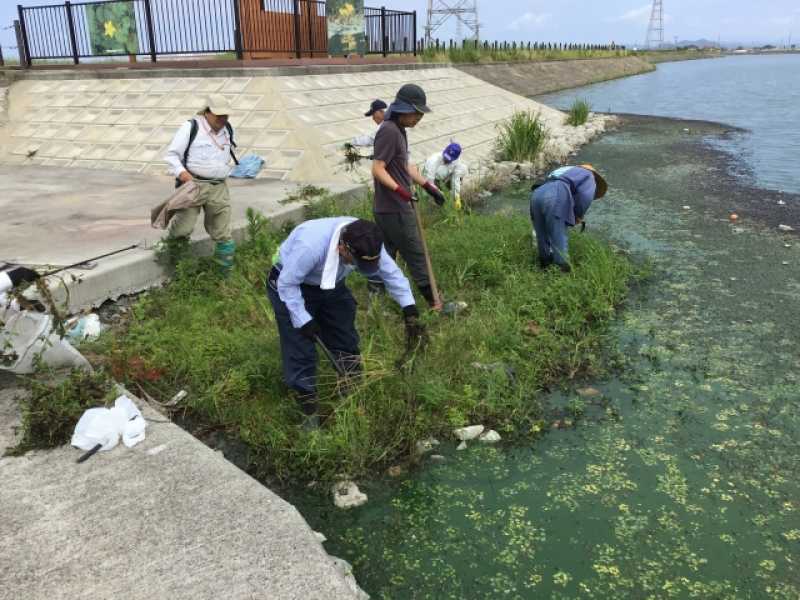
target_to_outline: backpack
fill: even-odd
[[[190,119],[191,127],[187,146],[183,156],[183,164],[185,168],[187,163],[189,150],[199,131],[199,126],[196,118]],[[233,128],[229,122],[225,122],[225,127],[228,133],[231,144],[231,156],[235,164],[238,166],[239,162],[233,150],[237,146],[234,140]]]

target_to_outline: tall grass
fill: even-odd
[[[479,422],[512,436],[533,436],[544,427],[538,390],[595,369],[610,315],[625,297],[631,270],[627,261],[590,236],[573,236],[571,251],[575,267],[571,274],[538,271],[534,266],[529,220],[523,217],[462,215],[444,210],[425,217],[434,267],[447,298],[467,301],[469,308],[453,318],[423,314],[431,342],[401,365],[398,361],[405,351],[402,316],[390,298],[369,299],[364,278],[353,274],[349,282],[359,303],[357,321],[365,367],[364,378],[345,400],[337,396],[333,369],[320,361],[320,391],[325,422],[321,431],[308,435],[298,429],[299,413],[282,382],[279,343],[272,310],[264,292],[264,279],[274,250],[285,233],[270,231],[265,220],[251,214],[250,239],[240,244],[234,274],[228,279],[220,278],[211,259],[190,258],[179,263],[171,284],[140,299],[127,324],[104,335],[90,350],[95,362],[131,388],[164,401],[181,388],[189,392],[185,410],[197,420],[227,431],[247,444],[255,473],[281,477],[326,478],[345,471],[354,477],[410,455],[416,441],[432,435],[448,438],[451,428]],[[331,202],[315,207],[313,217],[342,213]],[[371,205],[366,201],[349,213],[368,217]]]
[[[628,56],[628,51],[620,49],[606,50],[574,49],[570,50],[548,49],[530,49],[521,45],[515,48],[474,47],[468,44],[463,47],[427,47],[419,55],[421,62],[480,63],[536,61],[569,60],[588,58],[610,58]]]
[[[516,111],[510,118],[498,125],[498,134],[495,144],[495,153],[498,160],[520,162],[533,162],[541,152],[547,139],[548,133],[538,114],[530,111]]]
[[[588,119],[589,114],[591,110],[591,106],[587,99],[575,99],[568,112],[566,120],[567,125],[578,126],[585,124]]]

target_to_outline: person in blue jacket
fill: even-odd
[[[279,334],[285,384],[295,392],[304,416],[303,428],[310,431],[319,427],[318,402],[316,387],[316,344],[320,341],[329,349],[346,372],[359,373],[361,368],[358,334],[355,327],[356,302],[345,282],[347,276],[356,269],[370,279],[380,279],[388,292],[402,309],[408,341],[416,340],[424,335],[423,326],[417,322],[419,314],[408,280],[385,249],[382,232],[375,223],[351,217],[333,217],[306,221],[295,228],[281,245],[273,258],[273,266],[267,279],[267,295],[273,307]]]
[[[581,223],[593,200],[603,197],[607,190],[607,182],[589,163],[578,166],[565,166],[551,172],[544,183],[535,187],[530,199],[530,213],[537,241],[539,262],[543,269],[555,263],[566,273],[571,270],[568,251],[568,235],[567,228]]]

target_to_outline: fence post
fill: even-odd
[[[238,60],[243,60],[243,49],[241,25],[240,4],[240,0],[232,0],[233,5],[234,27],[234,49]]]
[[[24,16],[24,9],[22,5],[18,5],[19,20],[18,39],[18,47],[20,55],[20,64],[25,68],[30,68],[32,64],[29,43]]]
[[[294,34],[295,58],[301,58],[300,43],[300,27],[299,4],[299,0],[293,0],[294,16],[293,14],[294,28]]]
[[[312,59],[314,56],[314,49],[313,26],[313,21],[312,8],[314,13],[316,13],[318,5],[314,2],[307,2],[306,7],[308,14],[309,40],[309,55]]]
[[[414,56],[418,55],[417,54],[417,12],[415,9],[413,12],[413,34],[412,38],[414,41]]]
[[[154,35],[154,26],[151,7],[151,0],[144,0],[145,18],[149,41],[149,47],[151,62],[155,63],[157,61],[156,48],[156,43]]]
[[[69,33],[74,65],[79,63],[78,51],[74,24],[71,7],[71,3],[67,0],[65,0],[64,6],[66,13]]]
[[[5,65],[4,58],[3,56],[2,45],[0,45],[0,67],[6,66]]]
[[[386,34],[386,10],[383,5],[381,8],[381,30],[382,48],[382,52],[383,58],[387,56],[388,37]]]

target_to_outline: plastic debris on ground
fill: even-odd
[[[139,410],[130,398],[122,394],[115,401],[114,407],[110,409],[101,407],[89,409],[83,414],[76,425],[71,441],[71,445],[86,451],[91,451],[99,444],[99,452],[108,451],[116,447],[121,437],[125,446],[130,448],[145,439],[146,421]]]
[[[234,168],[230,174],[230,177],[239,178],[255,178],[264,166],[265,162],[263,158],[257,155],[247,155],[239,160],[239,164]]]
[[[92,313],[87,315],[81,316],[67,332],[67,337],[74,342],[79,342],[87,340],[93,340],[98,337],[104,328],[97,314]]]

